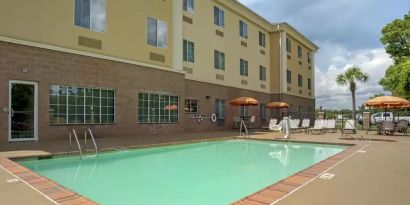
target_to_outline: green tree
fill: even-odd
[[[394,65],[390,66],[386,71],[385,77],[380,80],[379,84],[382,85],[385,90],[391,91],[394,96],[399,96],[407,99],[410,100],[410,57],[405,57],[407,58],[402,57],[399,62]]]
[[[365,83],[368,79],[368,74],[361,71],[360,67],[357,66],[353,66],[349,68],[348,69],[345,73],[337,75],[336,82],[338,83],[336,84],[348,86],[352,96],[352,115],[354,120],[356,120],[356,98],[355,94],[357,89],[357,81]]]
[[[382,30],[382,36],[380,40],[385,46],[386,52],[390,54],[393,59],[397,60],[403,57],[410,56],[410,10],[409,13],[405,15],[403,19],[397,19],[386,25],[384,27]]]
[[[404,17],[403,19],[397,19],[386,25],[382,30],[382,36],[380,40],[385,46],[386,52],[389,53],[394,60],[394,65],[391,66],[386,70],[385,77],[380,80],[379,84],[383,86],[384,90],[392,92],[393,96],[399,96],[410,100],[410,10]]]

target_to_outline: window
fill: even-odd
[[[287,70],[287,83],[290,84],[291,84],[292,80],[292,76],[291,78],[292,72],[289,70]]]
[[[290,54],[291,50],[291,40],[288,38],[286,38],[286,48],[287,52],[289,52]]]
[[[222,52],[215,50],[214,51],[214,65],[215,69],[224,70],[225,70],[225,54]]]
[[[224,100],[216,99],[215,102],[215,113],[217,117],[218,120],[222,120],[222,122],[225,118],[225,102]]]
[[[238,22],[240,23],[240,36],[247,39],[248,37],[248,28],[247,24],[242,21]]]
[[[259,34],[259,45],[263,47],[266,47],[266,37],[264,33],[260,31]]]
[[[193,13],[194,11],[194,0],[184,0],[183,3],[183,7],[184,11],[187,11]]]
[[[168,31],[167,27],[167,23],[164,21],[149,17],[147,19],[147,43],[150,45],[162,48],[166,48],[167,46],[167,33]]]
[[[267,119],[266,110],[266,104],[265,103],[261,103],[260,106],[260,116],[262,120],[266,120]]]
[[[303,86],[303,79],[302,75],[298,75],[298,86],[301,87]]]
[[[312,59],[311,52],[307,52],[307,55],[308,59],[307,57],[308,63],[311,63]]]
[[[78,26],[96,31],[101,32],[105,32],[106,22],[106,0],[75,0],[75,17],[74,21],[76,26]]]
[[[223,10],[218,8],[219,7],[214,7],[214,24],[221,27],[224,27],[224,12]]]
[[[50,105],[50,123],[53,124],[112,124],[115,120],[115,92],[112,90],[77,87],[73,86],[51,85],[49,89]]]
[[[308,78],[308,89],[311,90],[311,80],[312,79]]]
[[[241,59],[240,60],[240,75],[243,76],[248,76],[248,61]]]
[[[186,99],[185,102],[185,112],[188,113],[198,113],[198,107],[199,101],[194,99]]]
[[[138,100],[138,123],[179,123],[179,98],[178,96],[162,94],[150,93],[139,93]]]
[[[302,58],[302,47],[300,46],[298,46],[298,57],[301,58]]]
[[[266,81],[266,68],[264,66],[260,66],[259,68],[260,72],[259,71],[260,75],[260,80],[262,81]]]
[[[194,63],[194,43],[186,40],[183,40],[183,59],[185,62],[189,62]]]

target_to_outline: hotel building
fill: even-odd
[[[282,101],[291,104],[290,112],[293,118],[314,118],[315,99],[314,56],[318,47],[287,23],[272,24],[235,0],[68,0],[38,0],[34,1],[12,0],[0,0],[0,144],[12,141],[65,139],[72,128],[80,131],[91,128],[98,137],[104,137],[125,135],[138,137],[143,135],[232,129],[234,116],[255,115],[255,127],[259,127],[273,117],[281,117],[280,111],[264,109],[267,102]],[[229,106],[229,100],[241,96],[254,97],[261,105],[245,109]],[[214,112],[217,118],[216,123],[206,118],[199,124],[195,118],[199,115],[211,116]]]

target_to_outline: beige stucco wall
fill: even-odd
[[[265,23],[251,15],[243,16],[242,12],[245,14],[250,13],[246,10],[239,6],[232,9],[225,6],[217,1],[196,1],[195,9],[194,13],[184,12],[184,15],[193,19],[193,24],[183,22],[183,35],[185,39],[195,43],[195,63],[190,63],[184,62],[184,66],[192,69],[194,73],[185,75],[187,79],[218,84],[263,92],[270,92],[270,62],[269,55],[270,51],[269,42],[269,31],[265,29]],[[214,5],[224,10],[225,16],[225,28],[214,25],[213,13]],[[215,49],[225,53],[225,71],[214,69],[214,51]],[[248,24],[248,38],[245,39],[239,36],[239,21],[241,20]],[[248,69],[249,75],[246,77],[240,75],[240,58],[248,61]],[[267,81],[259,81],[259,65],[266,67],[267,73]],[[264,48],[259,46],[259,31],[263,31],[266,36],[266,47]],[[225,37],[221,37],[215,34],[216,30],[222,31]],[[224,80],[216,80],[216,74],[220,74],[224,76]],[[247,42],[247,47],[241,46],[241,41]],[[244,85],[241,84],[242,80],[246,80],[248,84]],[[261,49],[265,51],[265,56],[260,53]],[[261,84],[264,84],[266,88],[261,88]],[[259,25],[253,22],[259,22]]]
[[[291,84],[286,85],[292,89],[286,93],[303,97],[312,98],[314,97],[314,86],[313,69],[314,69],[313,62],[308,64],[307,55],[307,51],[311,52],[313,57],[314,53],[310,48],[308,48],[300,41],[293,37],[291,33],[287,33],[287,38],[291,39],[291,53],[287,52],[287,55],[290,56],[290,61],[287,56],[287,67],[292,73],[292,80]],[[298,87],[298,75],[302,75],[302,83],[303,83],[302,87]],[[300,59],[298,56],[298,46],[302,47],[302,56]],[[312,83],[312,88],[310,91],[308,88],[308,78],[310,78]]]
[[[168,67],[172,66],[172,5],[172,1],[154,0],[147,1],[143,0],[108,0],[106,7],[106,31],[101,33],[79,27],[74,25],[74,0],[37,0],[33,1],[21,0],[1,0],[0,9],[0,36],[8,37],[23,40],[99,54]],[[166,49],[154,47],[147,44],[147,37],[146,20],[148,16],[166,21],[168,25],[168,46]],[[102,50],[94,49],[81,46],[78,45],[78,36],[84,36],[102,41]],[[165,55],[165,63],[149,60],[149,52]]]

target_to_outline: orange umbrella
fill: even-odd
[[[391,96],[381,96],[369,100],[364,103],[364,105],[368,107],[381,108],[386,108],[384,109],[391,108],[406,108],[410,107],[410,101],[397,97]]]
[[[258,101],[255,99],[248,97],[240,97],[235,99],[234,99],[229,102],[231,104],[229,105],[236,106],[256,106],[258,105]]]
[[[288,104],[284,102],[271,102],[272,103],[268,103],[266,106],[266,108],[288,108],[290,107],[289,104]]]

